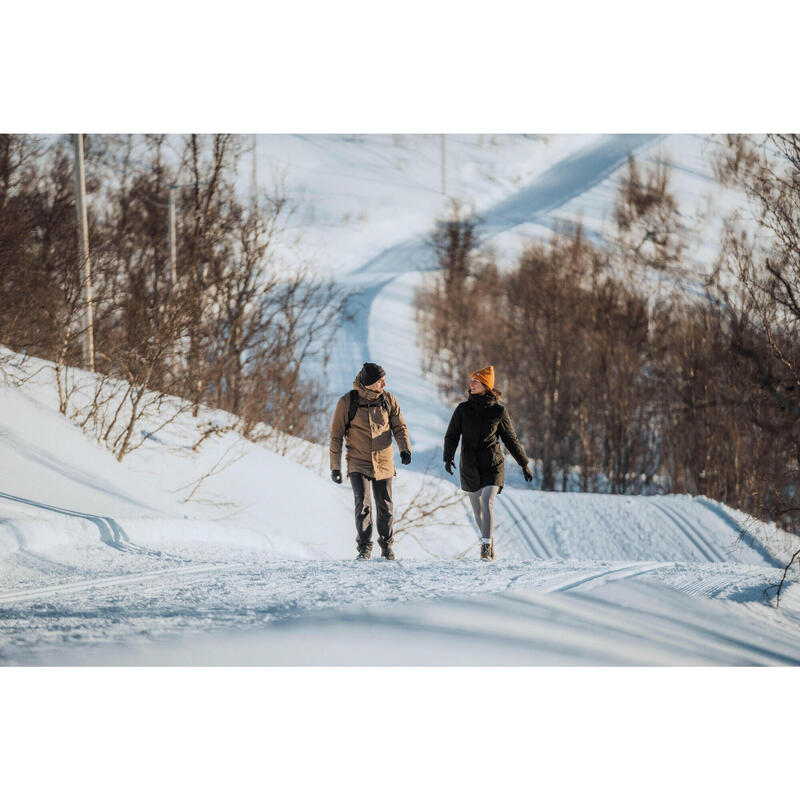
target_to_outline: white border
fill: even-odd
[[[769,789],[772,774],[795,763],[794,742],[787,725],[796,675],[792,669],[698,668],[571,668],[441,669],[433,668],[81,669],[11,668],[0,671],[4,708],[0,747],[4,764],[0,787],[5,797],[127,798],[354,797],[408,798],[413,797],[501,798],[524,796],[571,798],[610,796],[615,798],[754,797]]]
[[[624,0],[528,5],[502,0],[489,4],[468,0],[407,0],[402,4],[360,1],[255,3],[236,0],[219,3],[142,0],[121,6],[97,1],[66,4],[49,0],[28,6],[17,4],[4,12],[5,41],[0,57],[5,82],[1,128],[6,132],[59,132],[80,129],[89,132],[541,132],[645,132],[786,131],[797,127],[794,3],[764,0],[756,7],[704,0],[651,4]]]

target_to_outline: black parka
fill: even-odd
[[[467,400],[459,404],[454,411],[445,436],[443,456],[445,463],[453,460],[460,438],[461,442],[460,475],[462,489],[469,492],[476,491],[485,486],[496,485],[502,488],[504,483],[504,459],[501,448],[501,440],[521,467],[527,466],[528,459],[516,436],[508,411],[490,394],[471,394]]]

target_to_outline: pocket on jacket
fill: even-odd
[[[493,449],[479,451],[478,458],[478,464],[481,471],[487,470],[500,464],[504,461],[501,451],[497,448],[491,448]]]
[[[376,436],[372,439],[372,450],[373,452],[385,450],[392,447],[392,436],[391,431],[387,429]]]

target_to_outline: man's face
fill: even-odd
[[[373,384],[365,386],[366,389],[381,392],[386,385],[385,375]]]

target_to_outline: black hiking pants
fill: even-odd
[[[380,541],[388,545],[393,544],[393,521],[392,478],[377,480],[360,473],[354,472],[348,474],[354,494],[355,520],[357,535],[356,541],[359,548],[372,542],[373,522],[373,504],[371,494],[374,495],[374,503],[376,514],[377,532]]]

